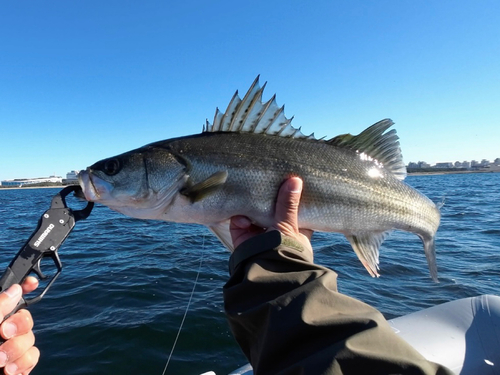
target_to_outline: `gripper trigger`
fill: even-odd
[[[44,274],[41,270],[41,265],[40,267],[41,262],[41,258],[33,267],[32,271],[42,280],[47,279],[48,277],[48,276]]]

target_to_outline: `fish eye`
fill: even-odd
[[[102,169],[105,174],[109,176],[112,176],[117,174],[121,169],[121,163],[119,159],[113,158],[115,159],[112,159],[106,160],[104,164]]]

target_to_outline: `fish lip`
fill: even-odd
[[[92,189],[92,193],[98,198],[100,198],[100,194],[96,187],[92,178],[92,176],[89,171],[88,178],[89,176],[89,181]]]
[[[99,192],[94,183],[90,169],[87,169],[79,174],[78,177],[79,183],[82,188],[83,193],[87,201],[96,201],[101,197]]]

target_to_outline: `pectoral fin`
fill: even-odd
[[[222,222],[208,226],[208,227],[218,238],[230,252],[233,252],[234,248],[232,239],[229,228],[230,223],[230,219]]]
[[[213,174],[206,179],[198,183],[193,184],[188,181],[188,186],[184,187],[180,192],[183,196],[184,195],[190,199],[192,203],[199,201],[205,197],[213,193],[219,189],[227,180],[228,172],[226,171],[221,171]]]
[[[388,232],[376,232],[374,233],[364,233],[352,235],[346,235],[346,237],[351,244],[359,259],[372,277],[378,277],[380,276],[378,272],[379,268],[378,266],[379,262],[379,247],[388,235]]]

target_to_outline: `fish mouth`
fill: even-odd
[[[87,170],[80,172],[78,176],[79,183],[81,187],[86,200],[91,202],[99,200],[101,197],[99,190],[96,186],[93,180],[91,172],[88,168]]]

